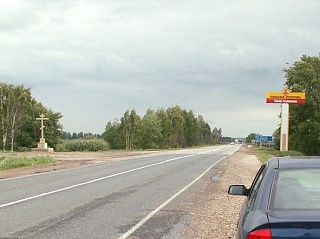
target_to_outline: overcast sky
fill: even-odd
[[[64,131],[70,132],[103,133],[108,122],[121,118],[126,110],[135,109],[140,116],[144,116],[147,109],[169,108],[178,105],[184,109],[193,111],[195,115],[202,115],[211,128],[221,128],[224,136],[245,137],[252,132],[270,136],[280,123],[279,118],[280,104],[266,104],[266,92],[271,91],[281,92],[285,82],[283,69],[289,67],[303,55],[318,56],[320,51],[320,1],[270,0],[262,1],[220,0],[84,0],[80,1],[72,0],[27,0],[23,1],[7,0],[0,0],[0,81],[5,83],[24,86],[31,89],[32,96],[48,108],[63,115],[61,121]]]

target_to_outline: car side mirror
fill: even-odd
[[[229,187],[228,194],[233,195],[242,195],[247,196],[249,191],[249,189],[248,189],[243,185],[232,185]]]

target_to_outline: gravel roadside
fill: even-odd
[[[195,204],[190,213],[192,215],[189,221],[185,225],[185,229],[181,236],[190,239],[218,239],[235,238],[237,220],[240,208],[244,199],[242,196],[232,196],[227,194],[228,189],[231,184],[245,184],[248,188],[251,184],[254,177],[262,163],[254,154],[253,150],[243,145],[236,153],[230,156],[223,161],[218,175],[219,180],[208,184],[205,191],[200,194]]]

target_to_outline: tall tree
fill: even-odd
[[[1,87],[0,91],[1,103],[1,109],[2,139],[3,143],[2,146],[4,151],[6,147],[7,136],[9,135],[10,139],[10,148],[12,152],[14,148],[14,143],[15,135],[16,131],[22,126],[25,121],[24,120],[30,108],[30,104],[32,99],[30,89],[26,89],[23,85],[17,86],[11,85],[13,84],[8,85],[1,82],[0,88]]]
[[[293,92],[306,92],[306,103],[302,105],[290,105],[290,133],[289,148],[300,151],[309,155],[320,155],[320,76],[320,57],[310,56],[303,55],[300,60],[284,71],[287,79],[285,85]]]
[[[274,132],[272,136],[273,136],[274,146],[274,147],[276,150],[280,150],[280,134],[281,130],[280,132],[281,128],[279,126]]]
[[[212,138],[211,129],[209,124],[205,122],[203,116],[199,115],[198,115],[197,119],[200,129],[200,133],[199,131],[200,137],[200,143],[204,145],[213,143],[212,142]]]
[[[221,128],[217,129],[216,126],[212,131],[212,135],[214,143],[219,143],[217,142],[221,141],[222,136],[222,132]]]
[[[120,126],[123,131],[125,138],[125,146],[126,150],[130,150],[133,149],[138,142],[138,135],[140,123],[141,118],[137,114],[135,110],[134,109],[130,111],[128,109],[124,114],[124,115],[121,119],[121,124]]]
[[[172,127],[171,142],[171,147],[175,147],[174,148],[178,147],[182,147],[185,143],[184,127],[185,123],[185,119],[183,115],[183,110],[179,107],[181,106],[175,105],[177,106],[173,107],[167,109],[167,113],[171,122]]]
[[[8,108],[7,103],[8,105],[8,96],[10,88],[7,84],[3,83],[0,83],[0,101],[1,99],[0,106],[1,113],[0,115],[1,119],[1,123],[2,141],[2,150],[5,151],[6,149],[6,144],[8,132],[9,125]]]
[[[256,134],[254,133],[250,133],[246,138],[246,143],[252,143],[253,141],[254,139],[255,141]]]
[[[140,131],[141,147],[144,149],[154,149],[159,148],[160,145],[160,141],[162,137],[160,120],[159,120],[155,111],[149,108],[144,116],[141,121],[141,133]]]
[[[170,146],[170,142],[173,129],[172,124],[167,112],[162,108],[159,108],[156,113],[157,117],[157,118],[159,121],[161,132],[161,137],[159,140],[159,147],[162,148],[169,148]]]
[[[121,149],[125,148],[125,144],[124,135],[120,128],[120,123],[118,119],[115,119],[113,123],[109,122],[107,123],[105,131],[102,136],[109,144],[112,149]]]
[[[186,139],[185,140],[186,146],[192,146],[199,145],[199,138],[200,126],[198,123],[197,119],[194,114],[191,110],[188,113],[185,109],[184,111],[185,125],[185,135]]]
[[[127,110],[124,114],[124,115],[121,119],[121,128],[124,134],[125,138],[125,149],[128,150],[130,149],[130,140],[131,130],[130,117],[129,110]]]
[[[130,150],[131,150],[137,147],[140,141],[139,137],[139,133],[141,125],[141,117],[138,115],[134,109],[132,109],[130,113],[130,130],[131,128],[130,135]]]

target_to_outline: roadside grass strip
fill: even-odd
[[[38,165],[46,163],[50,163],[55,162],[55,159],[51,158],[53,157],[45,156],[38,156],[34,157],[1,157],[0,160],[0,171],[8,170],[10,169]]]

